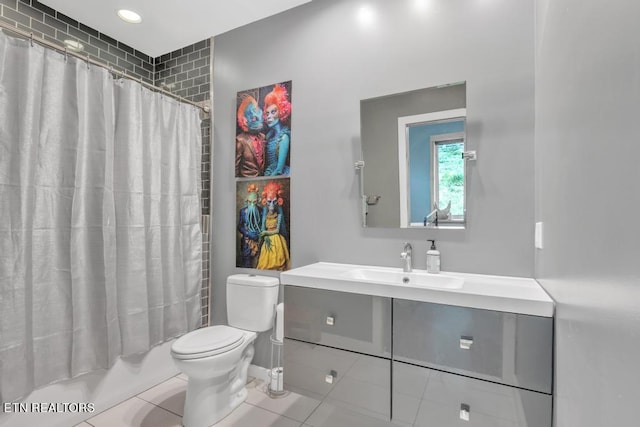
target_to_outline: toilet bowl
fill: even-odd
[[[246,399],[246,384],[248,368],[254,354],[253,342],[257,336],[256,332],[244,331],[226,326],[213,326],[197,330],[178,339],[172,346],[172,356],[177,367],[189,378],[187,388],[183,419],[183,424],[188,427],[211,426],[226,416]]]
[[[245,400],[247,395],[246,384],[248,369],[254,354],[254,342],[258,333],[272,328],[274,308],[277,300],[279,282],[276,278],[247,275],[233,275],[227,279],[227,307],[229,326],[219,325],[202,328],[188,333],[175,341],[171,347],[171,351],[175,364],[188,378],[183,420],[184,427],[209,427],[223,419]]]

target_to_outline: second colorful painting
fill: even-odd
[[[237,220],[237,238],[236,267],[283,271],[290,269],[290,223],[289,219],[290,193],[290,178],[278,178],[280,179],[237,180],[236,202]]]
[[[235,178],[246,178],[286,176],[290,175],[291,127],[292,102],[291,98],[292,82],[289,81],[239,92],[237,96]]]

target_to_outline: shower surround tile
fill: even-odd
[[[155,58],[155,84],[178,95],[195,102],[201,102],[210,100],[210,40],[206,39],[193,45],[188,46],[165,55]]]
[[[4,21],[26,31],[33,32],[34,37],[39,37],[55,43],[63,47],[63,41],[69,39],[81,42],[86,47],[82,55],[88,55],[90,58],[122,72],[126,70],[129,75],[152,85],[155,71],[153,59],[147,55],[122,44],[108,36],[34,0],[22,0],[18,2],[14,0],[0,0],[2,5],[0,18]],[[136,62],[130,60],[126,53],[134,55]]]

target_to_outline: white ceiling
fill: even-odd
[[[136,49],[152,57],[157,57],[208,38],[311,1],[312,0],[111,0],[39,0],[44,4],[72,18]],[[138,24],[128,24],[119,19],[116,14],[118,9],[130,9],[142,15],[142,22]]]

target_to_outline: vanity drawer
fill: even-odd
[[[383,357],[390,357],[391,341],[391,299],[382,297],[292,286],[288,285],[284,287],[284,331],[285,337]]]
[[[553,318],[541,317],[404,300],[394,300],[393,313],[393,359],[397,360],[538,391],[545,393],[552,393]]]
[[[293,340],[284,339],[284,385],[287,390],[376,417],[389,419],[391,407],[391,363],[389,359],[380,358]]]
[[[455,426],[476,427],[550,427],[552,422],[552,395],[535,392],[406,364],[401,362],[393,362],[393,421],[412,424],[417,427],[430,427],[434,426],[445,427]],[[421,393],[412,392],[418,383],[426,384]]]

